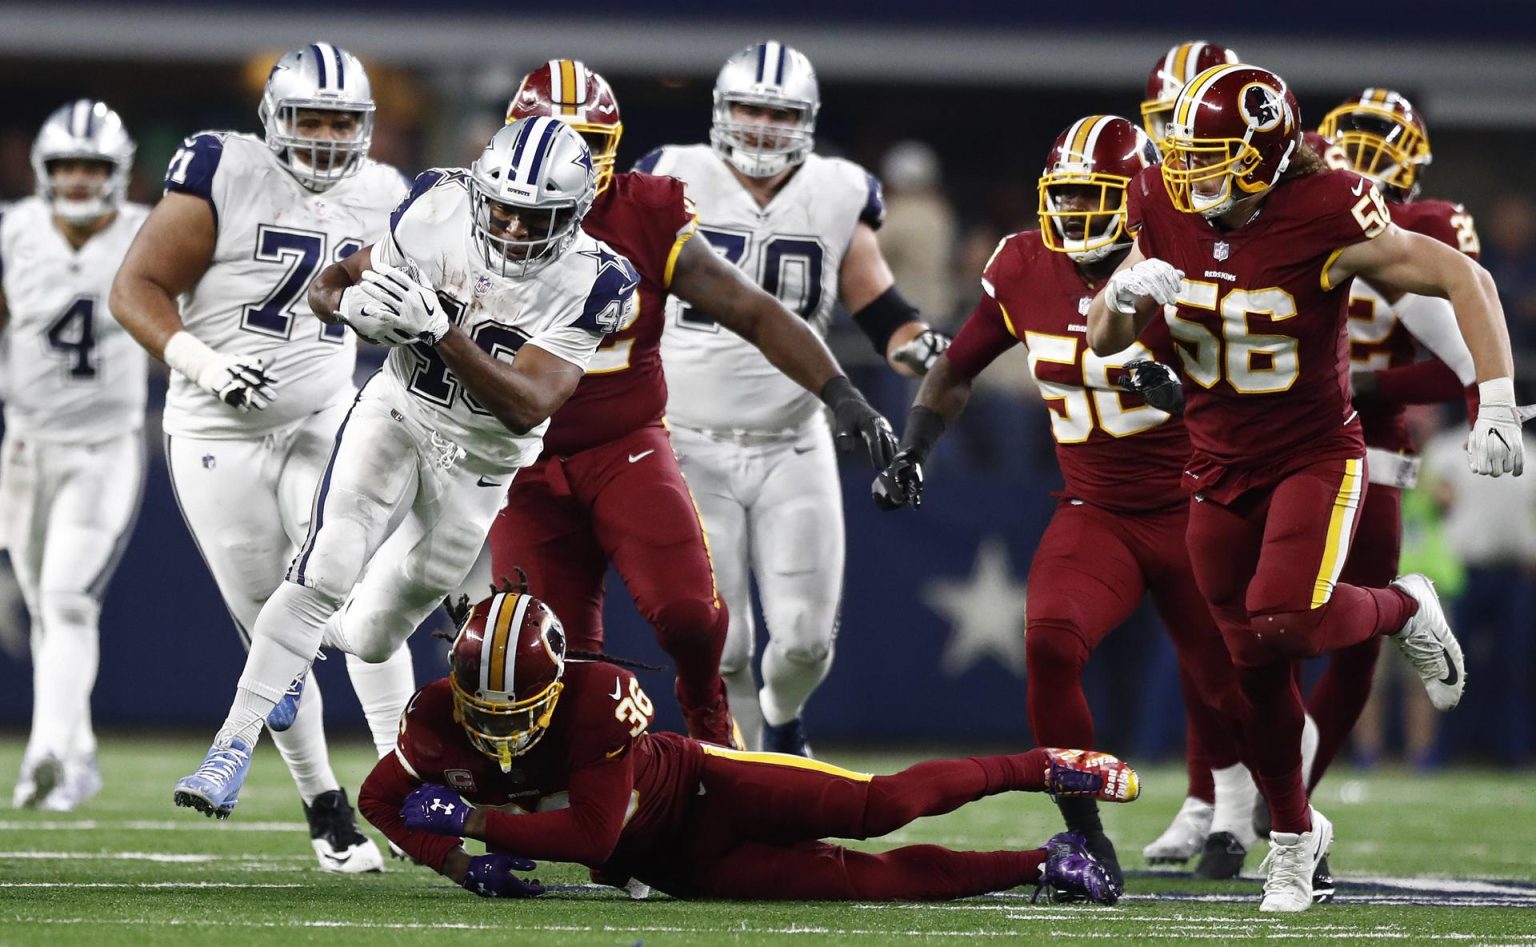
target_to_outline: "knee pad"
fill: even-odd
[[[1319,651],[1316,645],[1316,632],[1321,625],[1328,606],[1302,611],[1287,611],[1253,615],[1250,619],[1253,637],[1257,646],[1269,654],[1271,660],[1280,659],[1289,660],[1315,656]]]
[[[1086,663],[1090,650],[1074,625],[1068,622],[1049,620],[1033,622],[1028,626],[1025,636],[1026,666],[1028,676],[1033,676],[1039,673],[1078,673]]]
[[[802,639],[792,643],[785,643],[771,640],[768,646],[787,662],[808,667],[819,667],[831,659],[831,639],[816,640]]]
[[[657,609],[651,620],[659,642],[669,652],[675,647],[698,647],[713,646],[716,641],[724,641],[727,625],[727,613],[722,603],[707,600],[685,598],[667,602]]]
[[[44,589],[40,595],[39,607],[45,628],[62,625],[95,627],[98,622],[100,613],[100,604],[87,593],[72,591],[52,591]]]

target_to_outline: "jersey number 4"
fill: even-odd
[[[769,238],[762,248],[759,271],[754,277],[757,284],[803,318],[812,319],[820,308],[823,290],[821,278],[824,256],[823,246],[812,238],[775,236]],[[740,266],[748,251],[751,234],[708,229],[700,227],[698,231],[718,254],[733,265]],[[678,308],[677,319],[680,325],[715,332],[720,330],[715,320],[683,303]]]
[[[290,339],[295,319],[310,315],[303,299],[322,262],[339,262],[365,245],[355,238],[344,238],[337,243],[328,261],[326,251],[328,234],[260,224],[253,256],[256,261],[285,265],[286,271],[272,291],[258,304],[244,306],[240,328],[265,336],[286,340]],[[315,320],[320,340],[338,343],[344,340],[346,327],[341,324],[327,324]],[[295,306],[303,306],[303,314],[295,312]]]
[[[96,353],[96,315],[97,298],[93,296],[82,296],[74,299],[46,328],[45,337],[50,348],[67,363],[67,377],[76,380],[93,380],[97,376]]]

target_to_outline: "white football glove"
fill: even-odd
[[[897,348],[890,356],[893,360],[908,367],[920,375],[925,375],[953,341],[949,335],[930,327]]]
[[[450,323],[440,304],[435,291],[425,278],[415,277],[400,269],[383,265],[363,272],[363,281],[359,285],[382,309],[377,314],[385,324],[383,331],[385,337],[396,344],[422,343],[434,346],[440,343],[450,328]]]
[[[277,379],[266,371],[267,359],[253,355],[228,355],[217,352],[185,330],[179,330],[167,342],[163,351],[164,360],[173,369],[225,403],[243,412],[263,409],[272,403]]]
[[[1184,274],[1166,262],[1158,259],[1146,259],[1127,269],[1118,271],[1111,276],[1104,290],[1106,304],[1111,311],[1124,316],[1134,315],[1137,304],[1142,297],[1150,297],[1160,305],[1175,304]]]
[[[362,338],[372,343],[391,346],[400,344],[388,332],[395,322],[387,315],[385,307],[379,304],[362,284],[356,284],[343,291],[340,301],[340,307],[336,315]]]
[[[1519,477],[1523,471],[1523,443],[1521,426],[1522,416],[1515,403],[1513,381],[1509,378],[1500,378],[1479,384],[1480,403],[1477,418],[1467,444],[1470,469],[1477,474],[1497,477],[1507,472]]]

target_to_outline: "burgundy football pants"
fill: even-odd
[[[611,561],[676,667],[679,699],[685,712],[711,704],[725,693],[718,669],[728,620],[725,605],[717,594],[702,525],[664,428],[658,424],[639,429],[615,441],[568,457],[546,456],[517,475],[489,536],[494,576],[513,576],[516,566],[528,572],[531,592],[546,602],[562,620],[570,648],[597,651],[603,647],[604,576]],[[725,742],[730,734],[694,734],[698,738]]]
[[[1311,826],[1300,771],[1300,739],[1304,709],[1292,665],[1297,660],[1348,647],[1399,630],[1417,607],[1411,598],[1396,589],[1363,587],[1338,582],[1358,521],[1359,501],[1365,490],[1363,458],[1321,461],[1293,472],[1271,487],[1250,490],[1228,505],[1199,499],[1191,506],[1188,538],[1196,579],[1223,634],[1251,708],[1245,724],[1244,743],[1255,780],[1269,802],[1274,831],[1303,832]]]
[[[1059,505],[1033,557],[1028,583],[1026,649],[1027,673],[1027,713],[1036,742],[1047,746],[1095,748],[1095,727],[1082,684],[1082,670],[1090,654],[1105,637],[1128,618],[1148,591],[1174,644],[1183,674],[1191,683],[1202,712],[1191,716],[1209,765],[1228,766],[1240,761],[1236,721],[1247,713],[1223,638],[1194,580],[1186,546],[1187,504],[1162,512],[1137,514],[1117,513],[1067,499]]]
[[[878,853],[857,851],[820,841],[827,837],[863,839],[885,835],[922,816],[943,814],[982,797],[1009,791],[1043,791],[1047,758],[1042,749],[1011,755],[923,762],[894,775],[873,776],[851,772],[817,761],[775,754],[747,753],[706,746],[700,793],[681,828],[674,857],[635,868],[635,876],[675,896],[763,900],[932,900],[970,896],[1036,882],[1044,856],[1043,850],[975,852],[957,851],[934,845],[910,845]]]

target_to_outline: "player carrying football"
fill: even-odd
[[[870,452],[887,450],[885,422],[851,385],[811,326],[717,255],[697,234],[697,215],[679,179],[640,172],[613,173],[622,128],[618,104],[606,80],[578,60],[550,60],[525,77],[507,112],[508,121],[540,115],[558,119],[588,138],[598,171],[598,193],[582,227],[631,259],[640,277],[638,317],[603,343],[573,395],[551,420],[542,457],[516,478],[489,537],[494,575],[511,575],[515,566],[527,569],[532,587],[562,615],[574,649],[601,650],[604,580],[610,560],[677,668],[676,694],[691,736],[729,746],[736,738],[719,671],[729,612],[719,592],[697,507],[681,473],[663,417],[668,395],[659,352],[668,292],[713,314],[718,322],[750,341],[793,380],[812,393],[827,393],[839,435],[861,439]]]
[[[1422,575],[1403,575],[1384,588],[1340,583],[1366,481],[1365,443],[1349,397],[1346,305],[1350,280],[1360,274],[1380,285],[1449,298],[1476,365],[1481,404],[1468,447],[1472,469],[1481,474],[1521,473],[1523,460],[1508,338],[1492,280],[1476,263],[1442,243],[1394,226],[1388,206],[1367,177],[1331,169],[1303,142],[1295,98],[1281,78],[1262,68],[1233,63],[1207,69],[1182,90],[1171,115],[1166,163],[1141,174],[1129,188],[1129,220],[1137,242],[1087,310],[1089,342],[1099,355],[1121,351],[1161,314],[1179,352],[1189,402],[1185,417],[1193,448],[1183,481],[1194,498],[1187,537],[1197,581],[1222,631],[1252,709],[1245,722],[1245,745],[1273,820],[1262,911],[1304,911],[1312,905],[1312,873],[1332,842],[1332,824],[1308,804],[1299,751],[1303,709],[1291,662],[1384,635],[1394,636],[1440,710],[1455,707],[1465,683],[1463,660],[1432,586]]]
[[[982,797],[1015,790],[1125,802],[1140,792],[1135,772],[1112,756],[1071,750],[1037,749],[1010,755],[924,762],[891,776],[873,776],[790,755],[740,752],[669,733],[649,734],[653,705],[632,673],[596,655],[568,652],[562,625],[546,604],[520,590],[499,590],[469,611],[451,647],[451,675],[426,686],[407,705],[396,753],[381,760],[363,786],[358,804],[368,819],[412,857],[483,897],[532,897],[544,888],[513,873],[533,869],[533,858],[583,863],[597,880],[640,894],[649,886],[681,898],[719,897],[746,900],[918,900],[956,898],[1030,884],[1052,886],[1058,897],[1113,903],[1117,897],[1104,870],[1071,833],[1062,833],[1037,850],[972,852],[918,844],[872,854],[822,842],[825,837],[866,839],[885,835],[921,816],[945,813]],[[460,845],[465,837],[483,840],[490,854],[471,858]]]

